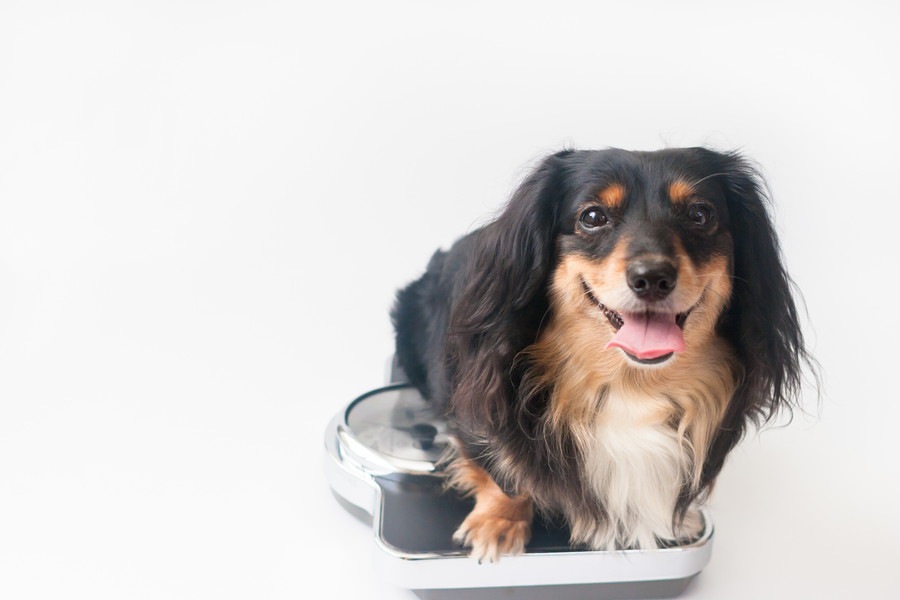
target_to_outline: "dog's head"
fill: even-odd
[[[557,199],[556,255],[553,268],[551,292],[554,310],[578,329],[580,337],[591,338],[604,349],[606,361],[618,361],[623,368],[662,368],[677,363],[676,355],[690,351],[700,351],[713,334],[732,293],[731,279],[734,243],[727,193],[705,151],[670,150],[652,153],[631,153],[620,151],[580,153],[568,158],[567,192]]]
[[[746,417],[766,419],[798,392],[805,351],[789,280],[781,261],[777,239],[766,206],[763,183],[756,171],[738,154],[690,148],[643,152],[617,150],[560,152],[545,159],[516,191],[504,212],[477,237],[473,268],[454,311],[453,325],[500,359],[478,356],[486,371],[502,369],[495,378],[508,378],[508,354],[522,350],[521,331],[532,337],[550,310],[555,318],[567,318],[578,324],[579,335],[594,340],[599,360],[616,361],[622,369],[677,369],[681,353],[700,352],[713,337],[725,338],[734,349],[743,374],[722,426],[742,428]]]

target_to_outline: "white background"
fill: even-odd
[[[371,2],[153,2],[138,4],[4,2],[0,7],[0,598],[412,598],[412,593],[383,583],[371,567],[371,533],[336,504],[321,473],[322,439],[328,419],[356,395],[380,384],[393,339],[387,315],[395,289],[418,275],[432,252],[493,215],[535,159],[562,146],[643,149],[702,144],[744,151],[761,165],[773,191],[785,256],[808,305],[808,337],[825,373],[824,399],[818,409],[813,392],[791,425],[747,439],[726,465],[711,506],[717,529],[713,557],[685,598],[897,598],[900,510],[897,280],[900,143],[900,20],[894,2],[804,3],[587,2],[583,3]]]

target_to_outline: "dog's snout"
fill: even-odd
[[[627,268],[627,282],[632,291],[640,298],[647,301],[660,300],[668,296],[676,286],[677,278],[677,271],[675,266],[671,261],[656,259],[644,259],[632,261]]]

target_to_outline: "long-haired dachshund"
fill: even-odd
[[[565,519],[573,544],[593,549],[654,548],[689,541],[702,531],[699,510],[729,454],[749,425],[763,423],[797,397],[807,356],[794,302],[758,173],[740,155],[689,147],[652,152],[563,150],[544,159],[515,191],[502,215],[433,256],[423,276],[400,291],[393,312],[397,359],[410,381],[450,419],[456,451],[447,471],[451,485],[475,498],[475,506],[453,537],[481,560],[524,551],[535,509]]]

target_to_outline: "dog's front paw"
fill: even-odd
[[[498,562],[501,554],[516,555],[524,552],[525,544],[530,540],[532,515],[530,510],[522,512],[527,514],[511,515],[506,515],[476,510],[469,514],[462,524],[453,535],[454,541],[462,545],[471,547],[470,555],[480,563],[485,560],[492,562]]]

